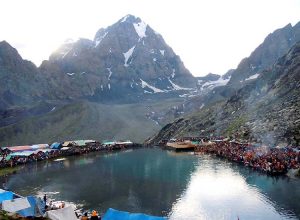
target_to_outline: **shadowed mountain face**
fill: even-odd
[[[38,69],[36,67],[32,62],[25,60],[18,54],[17,50],[10,46],[6,41],[0,42],[0,111],[14,105],[23,105],[32,103],[45,95],[46,88],[45,79],[38,73]]]
[[[85,97],[98,101],[113,100],[123,101],[127,99],[131,102],[152,94],[165,97],[170,97],[174,93],[183,92],[189,88],[195,87],[196,83],[195,79],[185,67],[180,59],[166,43],[161,36],[142,20],[131,15],[127,15],[116,23],[106,28],[102,28],[97,32],[93,41],[85,39],[81,39],[75,42],[67,42],[51,55],[49,61],[44,61],[40,67],[40,71],[49,77],[54,87],[57,87],[57,96],[66,98]],[[56,81],[52,80],[55,75]],[[64,86],[63,90],[60,88]]]
[[[299,117],[300,113],[300,43],[298,43],[284,56],[268,69],[262,72],[257,78],[250,81],[228,99],[211,104],[185,118],[178,119],[173,123],[167,125],[155,136],[150,141],[150,143],[156,143],[162,139],[168,139],[172,137],[208,135],[223,135],[270,144],[280,144],[285,145],[287,144],[300,145],[300,121]]]
[[[256,78],[260,72],[264,70],[276,62],[278,58],[286,54],[292,46],[300,40],[300,22],[293,26],[290,24],[282,28],[275,31],[267,36],[262,44],[257,47],[251,54],[250,56],[242,60],[235,71],[233,72],[229,85],[235,87],[239,87],[249,80]]]

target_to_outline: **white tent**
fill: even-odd
[[[60,209],[48,211],[46,213],[46,217],[47,217],[52,220],[78,220],[72,207],[73,206],[67,206],[67,207]]]

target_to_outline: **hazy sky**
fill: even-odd
[[[249,55],[263,40],[269,33],[290,23],[294,26],[300,19],[300,0],[164,0],[31,0],[0,0],[0,40],[6,40],[19,51],[23,58],[33,61],[36,65],[40,65],[41,61],[45,59],[68,38],[76,39],[80,37],[92,39],[99,28],[109,26],[127,14],[132,14],[141,18],[164,37],[166,41],[182,59],[188,69],[195,75],[204,75],[210,72],[221,74],[225,73],[228,69],[236,67],[241,59]]]

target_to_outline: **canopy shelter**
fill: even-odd
[[[67,206],[67,207],[55,210],[47,211],[45,216],[52,220],[77,220],[77,218],[73,209],[72,206]]]
[[[89,143],[93,143],[97,142],[94,140],[75,140],[74,142],[73,140],[73,144],[76,146],[80,146],[79,147],[85,146]]]
[[[7,191],[0,189],[0,203],[1,203],[6,200],[10,200],[13,199],[14,195],[13,196],[13,192],[9,191]]]
[[[71,145],[72,143],[72,141],[67,141],[63,142],[62,146],[65,147],[67,147]]]
[[[24,217],[35,216],[39,216],[43,215],[43,211],[44,205],[41,199],[33,196],[27,196],[29,197],[25,197],[8,200],[2,202],[2,209],[9,212],[16,213]]]
[[[29,150],[26,151],[14,152],[10,154],[9,155],[9,156],[14,157],[18,156],[19,157],[27,157],[33,154],[35,154],[35,151],[27,151]]]
[[[120,141],[116,142],[116,145],[131,145],[134,143],[128,140],[126,141]]]
[[[105,145],[114,145],[117,143],[114,141],[103,141],[102,144]]]
[[[62,145],[61,143],[55,142],[52,144],[51,144],[50,148],[53,149],[61,149]]]
[[[43,149],[49,148],[49,145],[47,144],[35,144],[37,145],[33,145],[30,147],[34,150]]]
[[[152,216],[140,213],[132,213],[121,211],[116,210],[111,208],[109,208],[105,214],[103,218],[103,220],[166,220],[168,219],[164,217],[160,217]]]
[[[18,146],[8,147],[6,148],[13,152],[24,151],[28,150],[32,150],[31,146],[27,145],[23,146]]]

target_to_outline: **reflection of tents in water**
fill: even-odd
[[[168,218],[152,216],[144,214],[138,213],[132,213],[121,211],[119,211],[111,208],[109,209],[108,209],[103,218],[103,220],[165,220]]]

